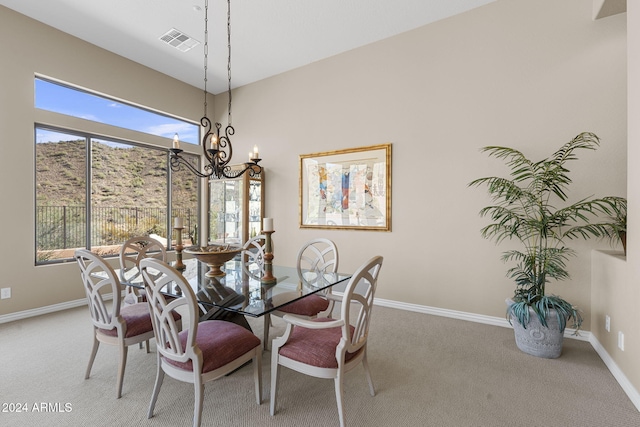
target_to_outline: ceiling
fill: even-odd
[[[233,0],[231,5],[232,63],[232,87],[241,86],[452,16],[495,1],[489,0]],[[98,46],[194,86],[202,88],[204,80],[204,0],[0,0],[0,4]],[[226,2],[222,0],[209,0],[208,26],[209,36],[208,91],[216,94],[227,90],[227,67]],[[173,28],[201,42],[191,50],[184,52],[160,40],[161,36]]]

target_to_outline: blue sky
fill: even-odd
[[[198,145],[198,136],[199,126],[109,99],[59,85],[40,79],[35,79],[35,100],[36,108],[43,109],[98,122],[172,139],[177,132],[181,141]],[[37,136],[37,142],[56,142],[68,139],[68,135],[52,132],[44,131],[40,129]]]

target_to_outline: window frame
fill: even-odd
[[[92,161],[91,154],[92,140],[97,139],[165,153],[166,157],[167,179],[166,183],[167,217],[166,224],[167,230],[168,250],[172,249],[171,241],[173,232],[171,213],[173,208],[172,185],[172,178],[174,173],[171,169],[169,160],[171,144],[171,139],[130,129],[120,127],[36,107],[36,101],[34,95],[34,118],[33,153],[34,165],[33,175],[34,183],[33,189],[34,205],[34,262],[36,266],[65,263],[73,260],[69,258],[63,258],[52,260],[38,260],[37,242],[38,244],[36,211],[38,206],[37,197],[38,192],[37,188],[36,147],[38,140],[37,130],[41,130],[64,133],[85,139],[86,149],[86,170],[85,207],[87,214],[85,244],[86,248],[91,248],[91,199],[92,179],[91,175]],[[39,75],[34,76],[34,89],[36,79],[45,80],[70,89],[87,93],[145,110],[152,113],[176,119],[176,117],[115,98],[94,92],[66,83]],[[200,168],[202,157],[198,150],[199,145],[186,143],[182,147],[185,155],[192,156]],[[203,188],[202,182],[198,179],[196,191],[198,198],[196,205],[196,222],[201,229],[202,194]],[[195,122],[179,118],[181,120],[198,126],[198,139],[203,129]]]

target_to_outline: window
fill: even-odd
[[[88,248],[104,256],[117,254],[122,243],[132,236],[150,235],[170,246],[172,219],[177,216],[182,217],[185,226],[183,245],[191,245],[190,236],[197,231],[199,179],[183,168],[175,173],[168,166],[168,149],[151,145],[149,141],[128,141],[87,132],[36,124],[35,132],[36,264],[53,262],[71,259],[76,248]],[[36,105],[56,106],[48,97],[48,91],[44,94],[36,89]],[[79,96],[74,88],[62,87],[69,97]],[[186,154],[186,158],[198,166],[199,156]],[[170,119],[164,128],[172,137],[174,129],[170,125]],[[60,102],[59,110],[63,110],[66,102]],[[108,124],[119,124],[115,118]],[[151,127],[157,117],[147,123]],[[137,123],[138,127],[143,128],[145,123]],[[98,110],[87,109],[93,114]],[[183,122],[190,126],[198,128],[198,126]]]
[[[110,125],[133,130],[167,138],[172,138],[175,133],[180,134],[180,141],[198,145],[199,135],[199,126],[191,123],[144,109],[68,86],[41,78],[35,77],[35,104],[37,108]]]
[[[59,132],[51,132],[48,141],[36,145],[36,226],[36,249],[37,263],[54,259],[65,259],[73,256],[73,248],[86,247],[86,151],[87,141],[85,137]],[[43,130],[37,128],[36,135]]]

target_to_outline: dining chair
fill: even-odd
[[[241,253],[242,266],[243,272],[254,279],[259,280],[264,272],[265,240],[267,236],[260,234],[251,238],[244,243]]]
[[[319,275],[327,273],[336,273],[338,269],[339,258],[337,248],[334,242],[325,238],[315,238],[305,243],[298,251],[296,262],[297,272],[301,285],[312,283],[317,280]],[[271,314],[281,318],[286,314],[291,314],[310,319],[320,317],[327,317],[331,315],[334,304],[333,300],[327,298],[327,294],[331,293],[331,287],[326,290],[295,301],[265,315],[264,328],[264,347],[268,350],[269,330],[271,323]]]
[[[74,256],[79,266],[88,304],[94,331],[93,336],[93,347],[84,379],[89,379],[91,371],[100,343],[117,346],[119,350],[119,357],[117,383],[117,398],[121,398],[123,381],[127,358],[128,346],[144,342],[154,337],[154,333],[147,303],[138,303],[127,305],[122,305],[121,292],[121,284],[113,268],[109,265],[99,256],[85,249],[75,250]],[[111,302],[106,299],[109,293],[112,297]]]
[[[151,257],[167,262],[167,254],[165,246],[157,240],[149,236],[136,236],[127,240],[121,247],[119,254],[119,259],[120,269],[119,273],[121,282],[131,281],[132,282],[141,279],[141,275],[139,265],[140,260]],[[144,292],[131,286],[127,286],[125,294],[125,303],[145,302]]]
[[[259,405],[262,399],[261,340],[248,330],[234,323],[218,320],[198,321],[199,311],[194,291],[184,277],[174,268],[159,260],[148,258],[141,260],[140,264],[157,343],[157,373],[153,392],[148,412],[148,418],[152,417],[157,399],[165,374],[177,380],[194,384],[195,392],[193,426],[200,426],[204,393],[204,384],[228,374],[252,360],[256,399]],[[176,286],[181,297],[168,300],[162,292],[168,286]],[[184,331],[178,328],[171,314],[178,310],[183,312]]]
[[[159,241],[149,236],[134,236],[126,241],[121,247],[119,253],[119,265],[120,263],[119,275],[121,282],[140,282],[142,278],[139,267],[140,260],[149,257],[167,261],[166,247]],[[130,286],[125,286],[125,296],[123,301],[125,305],[146,301],[145,290]],[[147,340],[145,344],[147,352],[149,351],[149,343]],[[142,342],[138,345],[142,348]]]
[[[241,258],[243,274],[255,280],[260,280],[265,271],[264,259],[265,255],[265,249],[266,235],[260,234],[251,238],[244,243],[242,252],[241,253]],[[263,345],[266,350],[268,335],[270,320],[269,314],[267,314],[263,316],[264,320],[264,336]]]
[[[304,374],[319,378],[333,378],[334,382],[340,425],[345,426],[343,403],[343,386],[344,374],[362,363],[369,386],[370,394],[374,397],[375,391],[367,360],[367,344],[373,301],[383,257],[377,255],[365,263],[356,271],[348,283],[345,292],[341,298],[334,294],[328,294],[329,298],[341,301],[341,315],[339,319],[326,318],[304,319],[296,316],[286,315],[282,318],[288,323],[284,334],[273,341],[271,372],[271,389],[270,414],[275,415],[277,390],[279,378],[279,366],[283,366]]]

